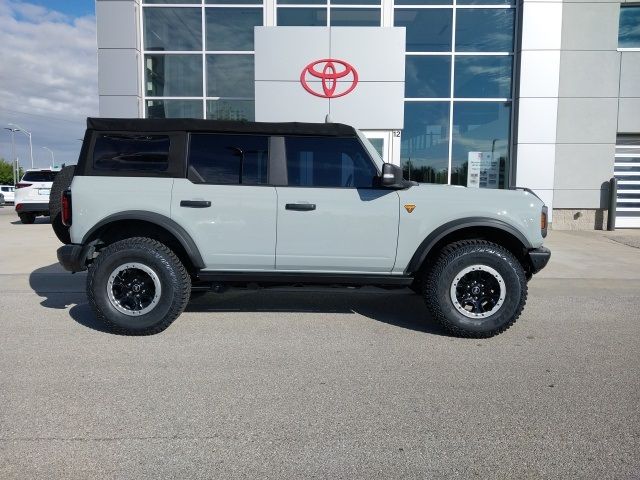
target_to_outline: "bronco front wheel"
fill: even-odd
[[[101,252],[89,269],[87,280],[87,292],[90,304],[98,318],[117,332],[132,335],[145,335],[157,333],[165,329],[182,313],[188,301],[191,290],[191,281],[186,269],[174,253],[162,243],[148,238],[137,237],[123,240],[110,245]]]
[[[449,332],[457,336],[478,338],[491,336],[501,333],[507,329],[517,320],[525,305],[527,296],[527,284],[524,269],[512,253],[495,243],[479,240],[469,240],[456,242],[444,248],[425,278],[425,299],[427,306],[434,318]]]

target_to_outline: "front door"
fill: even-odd
[[[378,171],[357,138],[315,137],[285,137],[287,186],[278,186],[276,269],[284,271],[387,273],[391,271],[395,261],[399,215],[399,197],[396,191],[374,187]]]
[[[207,269],[224,270],[273,270],[275,266],[276,220],[276,190],[268,181],[268,136],[208,134],[191,134],[190,141],[188,171],[188,179],[175,179],[172,194],[171,216],[190,234],[199,249]]]

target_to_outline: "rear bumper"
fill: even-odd
[[[42,212],[49,213],[49,204],[44,202],[19,202],[15,207],[16,212],[19,213],[38,212]]]
[[[57,257],[60,264],[68,271],[75,272],[83,271],[87,269],[86,260],[91,247],[89,246],[73,244],[67,244],[69,245],[64,245],[57,250]]]
[[[531,273],[533,274],[537,273],[541,270],[547,265],[551,256],[551,252],[548,248],[544,247],[539,247],[528,252],[528,256],[532,267]]]

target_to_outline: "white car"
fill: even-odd
[[[8,203],[14,203],[14,191],[15,187],[11,185],[0,185],[0,191],[4,197],[5,202]]]
[[[4,206],[5,204],[5,198],[3,194],[1,192],[0,195],[0,206]]]
[[[54,179],[60,169],[29,169],[25,173],[21,180],[16,186],[14,202],[16,211],[22,223],[27,224],[34,223],[36,216],[49,216],[49,199],[51,187]]]

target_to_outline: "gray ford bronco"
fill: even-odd
[[[524,189],[498,190],[424,184],[403,180],[401,167],[384,162],[371,144],[358,130],[343,124],[259,123],[181,119],[90,119],[77,166],[64,168],[52,187],[50,208],[54,230],[64,245],[57,250],[59,262],[71,272],[87,270],[87,297],[98,318],[116,331],[130,335],[152,334],[164,330],[179,316],[192,296],[208,291],[220,292],[231,286],[249,288],[292,285],[373,286],[387,289],[408,287],[423,297],[432,317],[454,336],[487,337],[503,332],[515,322],[526,304],[528,279],[547,264],[551,252],[542,246],[547,226],[547,209],[536,195]]]

